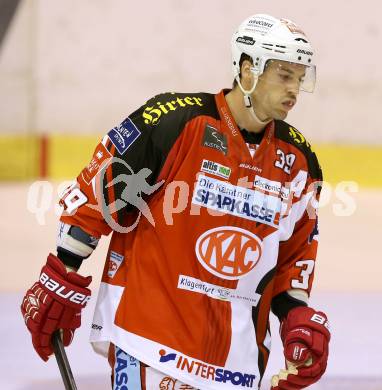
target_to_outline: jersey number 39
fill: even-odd
[[[291,173],[291,169],[295,161],[296,157],[293,153],[285,154],[281,149],[277,149],[276,154],[277,152],[278,158],[275,162],[275,166],[278,168],[282,169],[285,173],[289,174]]]

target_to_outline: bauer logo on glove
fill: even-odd
[[[40,276],[40,283],[49,290],[55,293],[59,298],[67,299],[71,302],[85,306],[92,296],[79,293],[74,290],[67,290],[67,287],[52,279],[46,274],[43,271]]]
[[[41,358],[46,361],[53,352],[51,341],[52,334],[58,329],[62,329],[62,336],[64,345],[68,346],[71,342],[73,338],[74,332],[81,324],[81,309],[85,307],[91,296],[91,291],[87,288],[91,281],[91,277],[84,277],[74,272],[68,272],[62,262],[55,256],[50,254],[45,265],[43,266],[39,280],[27,292],[21,305],[21,310],[28,329],[31,333],[33,346]]]

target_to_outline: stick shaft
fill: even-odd
[[[77,388],[71,369],[61,338],[60,330],[58,330],[53,333],[52,338],[52,342],[53,348],[57,362],[66,390],[77,390]]]

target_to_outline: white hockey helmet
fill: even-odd
[[[258,77],[264,72],[265,66],[268,60],[278,60],[305,65],[306,69],[305,76],[300,85],[300,89],[309,92],[313,92],[315,84],[315,66],[312,61],[313,53],[312,47],[303,31],[292,21],[285,19],[279,19],[269,15],[263,14],[256,14],[246,19],[239,27],[232,37],[232,61],[234,78],[238,83],[245,95],[251,94],[255,89]],[[251,57],[253,61],[252,72],[256,75],[254,85],[250,91],[245,91],[242,87],[240,81],[240,57],[244,53]]]

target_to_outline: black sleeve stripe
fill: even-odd
[[[205,93],[190,94],[184,93],[164,93],[151,99],[144,105],[139,113],[135,118],[138,128],[143,127],[150,129],[152,133],[151,136],[154,147],[160,150],[162,154],[166,157],[180,134],[183,130],[188,122],[199,116],[209,116],[219,120],[219,114],[216,105],[214,95]]]
[[[116,151],[114,155],[122,159],[131,169],[134,173],[138,173],[142,168],[147,168],[152,172],[146,181],[151,185],[155,184],[169,153],[188,122],[199,116],[209,116],[217,119],[219,116],[215,101],[215,95],[206,93],[166,93],[155,96],[149,100],[142,106],[131,114],[128,118],[134,125],[139,130],[140,134],[122,155]],[[118,222],[121,226],[125,220],[126,212],[132,212],[136,211],[133,206],[128,205],[117,213],[118,218]],[[112,168],[112,174],[113,178],[126,173],[126,168],[123,164],[115,163]],[[114,185],[114,189],[115,199],[121,199],[121,195],[126,185],[125,183],[121,182]],[[147,198],[144,194],[142,198]]]
[[[80,267],[84,258],[76,255],[69,251],[63,248],[59,247],[57,247],[57,257],[62,261],[64,265],[74,268],[78,270]]]
[[[285,291],[279,294],[275,297],[272,300],[271,308],[273,313],[279,318],[280,322],[286,317],[290,310],[296,307],[303,306],[307,306],[306,303],[295,298],[290,295]]]

